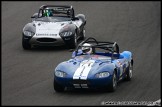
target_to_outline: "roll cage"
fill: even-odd
[[[75,56],[77,56],[78,50],[82,47],[86,47],[82,45],[85,43],[88,43],[92,45],[90,47],[92,48],[93,54],[97,54],[107,56],[111,56],[112,58],[117,57],[118,58],[120,54],[119,53],[119,47],[117,43],[115,42],[108,42],[98,41],[94,38],[90,37],[88,38],[84,41],[80,43],[77,47],[75,51]],[[106,51],[108,51],[103,53],[98,53],[96,52],[96,48],[104,49]]]
[[[66,5],[42,5],[39,10],[38,14],[38,18],[43,17],[43,11],[44,13],[43,9],[44,10],[47,8],[54,10],[51,12],[53,12],[59,15],[59,14],[63,14],[67,16],[65,17],[70,17],[72,19],[76,18],[75,17],[74,10],[72,6]]]

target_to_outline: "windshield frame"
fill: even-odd
[[[36,21],[49,22],[58,22],[71,21],[71,18],[67,17],[62,17],[56,16],[58,17],[39,17],[34,20]]]
[[[45,9],[46,11],[46,7],[47,8],[51,9],[54,16],[51,17],[68,17],[72,19],[76,18],[75,17],[74,10],[72,7],[73,6],[62,6],[48,5],[44,5],[46,6],[41,6],[38,13],[38,18],[45,17],[44,15],[43,17],[44,11]]]

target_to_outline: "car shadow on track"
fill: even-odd
[[[34,47],[30,50],[35,51],[58,51],[65,50],[69,50],[69,48],[65,46],[40,46],[38,47]]]
[[[76,48],[74,49],[69,48],[67,45],[59,46],[34,46],[29,50],[23,50],[26,51],[38,52],[49,51],[62,51],[67,50],[65,51],[73,52],[82,41],[80,40],[76,41],[78,42]]]
[[[33,47],[29,50],[22,50],[24,51],[28,52],[26,51],[31,52],[49,52],[56,51],[54,52],[59,51],[57,52],[61,51],[59,52],[63,51],[72,52],[76,49],[70,49],[69,47],[65,46],[36,46],[38,47]]]
[[[118,84],[117,89],[113,92],[103,89],[88,89],[84,88],[83,90],[83,88],[75,89],[73,88],[67,89],[66,88],[64,92],[61,92],[58,94],[62,93],[60,94],[69,95],[89,95],[104,94],[117,94],[121,92],[123,90],[124,92],[125,88],[128,88],[126,87],[130,84],[131,86],[131,81],[122,80],[118,82]]]
[[[67,90],[63,91],[65,92],[58,93],[56,94],[70,95],[80,95],[78,96],[83,95],[95,95],[93,94],[97,95],[95,94],[101,94],[110,93],[102,90],[88,89],[69,89]],[[57,93],[55,92],[54,92],[55,94]]]

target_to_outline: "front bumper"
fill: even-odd
[[[56,77],[55,75],[54,79],[56,82],[65,87],[80,88],[99,88],[106,87],[110,84],[111,84],[112,79],[112,75],[108,76],[110,77],[100,78],[88,78],[87,80],[75,79],[75,80],[72,78],[66,78]]]
[[[64,39],[63,41],[61,37],[45,37],[47,36],[42,37],[38,36],[34,36],[30,39],[29,43],[32,45],[45,46],[58,46],[65,45]]]

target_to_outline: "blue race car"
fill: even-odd
[[[129,51],[124,51],[120,53],[119,52],[119,47],[117,43],[115,42],[102,42],[90,37],[84,41],[80,43],[76,49],[72,54],[72,59],[68,60],[61,63],[55,68],[54,75],[54,80],[53,84],[54,86],[54,90],[57,92],[61,92],[65,90],[65,87],[78,88],[102,89],[105,89],[109,91],[115,91],[117,87],[117,84],[119,81],[124,79],[130,81],[132,77],[133,66],[133,62],[132,53]]]

